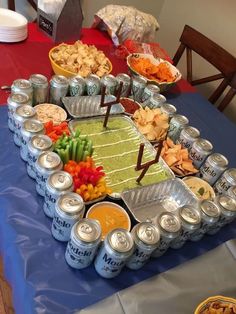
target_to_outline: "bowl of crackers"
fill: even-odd
[[[63,43],[53,48],[49,51],[49,59],[53,70],[55,74],[64,76],[69,77],[79,75],[85,78],[86,77],[91,74],[95,74],[100,77],[104,75],[109,74],[112,70],[112,65],[109,59],[105,55],[103,51],[97,49],[94,45],[90,45],[84,44],[80,41],[76,41],[75,43],[71,45]]]
[[[194,313],[195,314],[236,314],[236,299],[223,296],[213,296],[208,298],[201,303],[199,305],[196,309]]]

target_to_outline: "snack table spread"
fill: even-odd
[[[119,291],[154,275],[167,270],[207,251],[230,239],[236,237],[236,221],[225,227],[214,236],[206,236],[200,241],[195,243],[189,242],[179,250],[170,249],[167,253],[158,259],[153,259],[143,268],[137,271],[125,269],[118,277],[111,280],[107,280],[100,277],[91,266],[81,271],[75,271],[66,264],[64,257],[66,244],[58,242],[51,237],[51,220],[45,216],[42,209],[43,199],[36,193],[35,184],[27,174],[25,164],[21,159],[18,148],[14,144],[12,134],[7,127],[7,106],[0,106],[0,138],[1,142],[0,169],[1,178],[0,187],[0,252],[3,257],[6,277],[13,289],[13,299],[16,313],[21,314],[44,313],[50,314],[57,313],[69,314],[93,304]],[[231,166],[235,166],[236,146],[232,144],[229,136],[236,133],[236,126],[227,119],[223,114],[219,112],[182,79],[166,96],[169,102],[176,106],[179,113],[188,116],[190,124],[198,128],[203,136],[211,141],[215,150],[227,156]],[[1,85],[11,84],[12,80],[21,77],[27,77],[33,73],[41,73],[50,77],[51,70],[47,56],[47,52],[54,45],[40,34],[36,35],[37,31],[34,25],[30,25],[30,36],[25,42],[13,45],[0,44]],[[125,72],[126,66],[123,61],[116,59],[111,53],[114,71]],[[112,49],[107,37],[99,35],[108,51]],[[90,41],[97,40],[98,30],[88,30],[87,34],[93,35]],[[5,92],[1,91],[0,104],[6,104],[6,97]],[[25,50],[29,58],[18,58],[18,52],[22,56]],[[101,50],[100,41],[96,43]],[[83,34],[85,42],[87,36]]]

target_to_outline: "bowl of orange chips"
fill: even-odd
[[[213,296],[208,298],[201,303],[199,305],[196,309],[194,313],[195,314],[236,314],[236,299],[228,297],[222,296]]]

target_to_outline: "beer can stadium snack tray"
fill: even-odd
[[[140,171],[135,171],[140,143],[145,143],[143,163],[154,159],[156,155],[156,151],[153,147],[138,130],[131,119],[129,117],[122,115],[115,115],[110,117],[109,116],[108,126],[104,130],[103,125],[104,117],[97,117],[82,119],[71,120],[69,123],[70,130],[74,133],[76,129],[80,129],[82,137],[84,135],[89,137],[93,143],[94,151],[93,158],[97,166],[103,166],[104,171],[106,174],[106,180],[109,187],[113,191],[111,196],[115,198],[120,198],[120,194],[123,190],[138,187],[139,185],[136,181],[140,174]],[[173,172],[160,157],[159,163],[152,165],[141,182],[141,185],[147,185],[169,179],[174,177]]]
[[[103,115],[106,113],[107,108],[105,107],[101,108],[100,105],[101,99],[101,95],[98,95],[94,96],[83,96],[67,97],[63,97],[62,100],[65,107],[68,113],[74,118],[80,118],[96,116]],[[119,103],[112,105],[110,114],[120,114],[124,112],[124,110],[123,106]],[[113,101],[117,98],[116,97],[112,95],[108,95],[106,96],[105,97],[105,103]]]
[[[121,193],[121,198],[125,203],[130,213],[136,221],[141,222],[145,221],[148,219],[152,220],[161,214],[162,212],[167,211],[176,212],[179,207],[186,205],[196,205],[198,201],[196,197],[186,185],[179,179],[175,177],[175,179],[166,180],[158,183],[133,189],[127,190]]]
[[[195,314],[235,314],[236,312],[236,299],[228,297],[222,296],[213,296],[208,298],[199,304],[194,313]]]

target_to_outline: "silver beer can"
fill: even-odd
[[[135,101],[140,102],[142,101],[142,96],[145,88],[147,84],[147,80],[144,78],[140,76],[133,76],[131,80],[131,92],[132,96]]]
[[[152,84],[148,84],[148,86],[147,84],[144,90],[141,98],[141,102],[146,104],[147,106],[149,103],[149,101],[151,97],[155,95],[160,93],[160,88],[156,85]]]
[[[88,218],[84,218],[74,224],[71,231],[70,239],[67,245],[65,256],[66,262],[72,267],[76,269],[82,269],[88,267],[92,262],[98,249],[101,239],[101,227],[98,221]]]
[[[211,153],[213,149],[213,145],[207,140],[205,139],[199,138],[192,144],[192,148],[190,150],[189,156],[192,161],[193,161],[193,166],[194,164],[195,168],[199,169],[206,159]]]
[[[27,172],[30,177],[34,179],[36,178],[36,175],[35,164],[38,157],[42,152],[51,151],[53,150],[53,145],[52,141],[48,136],[44,135],[36,135],[32,137],[28,143],[27,165]]]
[[[120,274],[121,271],[124,266],[133,253],[134,249],[134,241],[131,233],[124,229],[119,228],[113,230],[108,233],[95,259],[94,265],[96,270],[99,275],[105,278],[113,278]]]
[[[13,116],[15,111],[18,106],[23,105],[30,105],[30,101],[28,96],[29,95],[18,92],[19,93],[10,94],[10,95],[7,100],[8,108],[8,126],[11,131],[14,132],[14,121]]]
[[[28,95],[30,102],[30,104],[32,104],[33,90],[32,85],[30,81],[25,79],[16,79],[18,80],[14,80],[11,86],[11,93],[18,93],[20,92]]]
[[[185,116],[179,114],[175,114],[171,119],[170,121],[168,133],[168,137],[173,140],[174,144],[179,137],[180,133],[184,127],[185,127],[188,125],[189,121]]]
[[[217,226],[219,229],[231,222],[236,218],[236,200],[227,195],[220,195],[216,197],[215,202],[219,207],[221,212],[221,213]]]
[[[119,73],[116,77],[117,82],[117,86],[118,88],[121,82],[123,83],[121,94],[121,97],[128,97],[130,92],[131,81],[130,76],[124,73]]]
[[[201,225],[199,229],[193,233],[191,234],[190,239],[192,241],[199,241],[203,237],[205,233],[209,232],[215,228],[220,216],[220,209],[218,205],[212,201],[208,200],[203,200],[199,202],[199,210],[201,213]]]
[[[67,94],[69,87],[69,80],[65,77],[61,75],[55,75],[51,78],[50,83],[50,91],[49,102],[60,106],[62,105],[62,97],[65,97]]]
[[[47,179],[51,173],[57,170],[61,170],[63,168],[63,164],[58,154],[50,151],[48,152],[44,152],[39,155],[35,164],[36,178],[36,190],[38,194],[44,197],[45,196],[46,182]]]
[[[43,123],[38,120],[34,119],[29,119],[25,121],[24,120],[21,130],[21,137],[20,154],[21,158],[25,161],[27,161],[28,149],[28,143],[33,136],[35,135],[44,134],[45,132],[44,126]]]
[[[226,157],[221,154],[217,153],[214,153],[209,156],[201,167],[200,170],[200,177],[206,181],[211,185],[213,185],[218,179],[221,175],[226,169],[228,165],[228,161]]]
[[[36,112],[34,108],[30,105],[21,105],[17,107],[13,115],[14,131],[14,135],[13,140],[14,138],[14,143],[18,146],[20,146],[22,141],[21,138],[21,129],[24,121],[28,120],[29,119],[36,118]]]
[[[236,185],[236,168],[231,168],[227,170],[226,170],[222,175],[216,182],[213,187],[216,193],[219,194],[225,194],[228,190],[231,187]]]
[[[116,94],[117,82],[116,78],[111,74],[106,74],[108,75],[104,75],[101,79],[101,85],[106,87],[106,94],[110,95],[114,95]]]
[[[82,76],[76,75],[78,76],[72,77],[69,81],[69,90],[70,96],[81,96],[85,94],[86,88],[86,84],[85,80]]]
[[[234,186],[233,186],[228,189],[226,194],[236,200],[236,185]]]
[[[178,249],[181,248],[190,237],[192,233],[193,233],[200,228],[201,222],[201,216],[200,211],[196,208],[187,204],[179,209],[179,217],[181,221],[182,228],[179,236],[170,243],[170,247],[174,249]]]
[[[59,196],[56,202],[55,207],[54,216],[53,218],[51,230],[53,237],[59,241],[67,242],[70,238],[71,230],[74,224],[78,221],[83,218],[85,207],[82,197],[78,193],[68,192]]]
[[[60,195],[66,192],[73,192],[74,187],[73,183],[73,179],[71,175],[68,173],[64,171],[59,170],[54,172],[50,174],[46,182],[46,186],[44,199],[44,203],[43,207],[45,215],[51,218],[53,218],[55,210],[55,204]]]
[[[199,138],[200,134],[199,130],[194,127],[190,126],[187,126],[183,128],[181,132],[178,140],[176,141],[182,145],[182,147],[187,148],[189,152],[190,151],[194,142]]]
[[[93,74],[91,74],[85,79],[86,83],[86,87],[87,95],[90,96],[99,95],[101,90],[101,84],[100,79],[97,75]]]
[[[161,256],[167,251],[169,247],[171,242],[178,237],[181,231],[181,223],[179,219],[175,214],[168,212],[162,212],[157,219],[156,223],[159,229],[160,233],[160,241],[158,246],[153,252],[151,256],[151,257],[156,258]]]
[[[171,104],[167,103],[163,103],[160,107],[160,108],[163,114],[164,113],[170,118],[168,119],[174,118],[172,117],[176,114],[177,110],[175,106]]]
[[[33,101],[32,99],[33,106],[39,104],[45,103],[47,102],[48,94],[48,81],[47,79],[44,75],[40,74],[32,74],[29,79],[30,83],[31,82],[33,90]]]
[[[155,94],[150,98],[149,102],[148,107],[152,109],[162,107],[160,106],[166,102],[166,100],[165,96],[161,95],[163,94]]]
[[[132,229],[131,233],[133,237],[135,245],[135,249],[133,255],[131,256],[126,264],[127,267],[131,269],[135,270],[139,269],[145,265],[145,264],[149,259],[152,253],[157,247],[159,243],[160,238],[160,234],[159,230],[157,226],[150,222],[142,222],[138,224]]]

